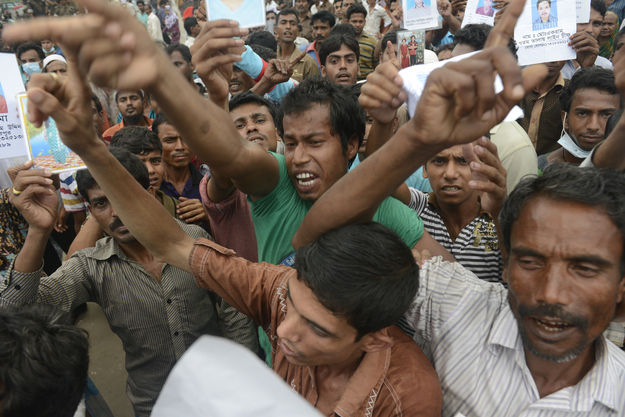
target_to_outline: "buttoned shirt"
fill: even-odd
[[[0,284],[0,305],[19,305],[37,303],[55,305],[66,311],[71,311],[80,304],[90,301],[98,303],[102,308],[112,331],[122,340],[126,357],[127,383],[127,394],[138,416],[148,416],[172,367],[192,343],[202,334],[220,335],[216,312],[208,292],[198,287],[191,274],[167,264],[162,265],[160,282],[148,273],[141,264],[128,257],[117,243],[109,236],[97,242],[96,247],[78,251],[49,277],[43,277],[41,270],[29,273],[15,271],[12,264],[5,278]],[[185,232],[194,238],[208,236],[201,228],[178,222]]]
[[[533,25],[532,30],[535,31],[547,29],[556,28],[558,25],[558,19],[556,16],[550,15],[546,21],[543,21],[540,17],[533,22]]]
[[[320,397],[315,377],[316,366],[297,366],[290,363],[278,347],[279,341],[276,331],[287,315],[286,295],[289,279],[298,279],[296,270],[289,267],[264,263],[256,264],[234,256],[234,252],[205,239],[197,239],[190,256],[189,261],[198,285],[216,292],[231,305],[251,318],[263,328],[271,342],[273,370],[311,404],[316,405]],[[440,390],[437,377],[432,367],[416,344],[394,325],[387,329],[394,342],[393,346],[382,351],[365,353],[361,362],[352,377],[334,410],[334,415],[346,417],[440,415]]]
[[[373,7],[373,10],[368,13],[366,17],[366,23],[364,29],[365,32],[371,36],[376,37],[380,34],[380,30],[381,22],[384,21],[384,27],[388,27],[392,23],[390,17],[384,8],[377,4]]]
[[[300,46],[299,49],[301,51],[306,51],[307,55],[314,59],[317,64],[317,68],[321,74],[320,64],[318,56],[315,49],[316,47],[316,41],[315,41],[308,44]]]
[[[194,199],[201,200],[201,195],[199,191],[200,182],[202,181],[203,176],[192,163],[187,165],[190,172],[190,176],[186,182],[184,187],[182,193],[179,193],[172,183],[164,179],[162,180],[160,189],[164,194],[177,199],[184,197],[190,199]]]
[[[313,35],[312,30],[311,20],[312,16],[311,12],[308,12],[304,18],[300,18],[301,32],[300,30],[299,36],[308,40],[308,42],[312,42],[314,39]]]
[[[421,266],[418,295],[406,315],[406,319],[416,331],[415,339],[435,366],[441,381],[443,392],[443,416],[456,416],[458,412],[467,417],[502,416],[547,417],[572,416],[624,416],[625,410],[625,353],[601,336],[595,340],[596,358],[593,366],[577,385],[564,388],[542,399],[526,363],[525,353],[515,318],[509,306],[507,290],[500,284],[488,283],[479,279],[458,263],[443,262],[439,256]]]

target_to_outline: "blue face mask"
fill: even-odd
[[[45,50],[47,49],[43,48],[43,51],[47,54],[51,53],[55,51],[55,47],[53,47],[49,50]]]
[[[27,76],[32,76],[32,74],[39,73],[43,72],[42,71],[39,65],[39,62],[36,62],[32,63],[26,63],[22,64],[22,69]]]

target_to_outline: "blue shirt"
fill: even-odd
[[[430,185],[429,180],[423,177],[423,167],[421,167],[411,175],[405,182],[409,187],[414,188],[423,192],[428,193],[433,191]],[[359,165],[360,161],[357,156],[349,170],[353,170],[357,166]]]
[[[547,20],[544,23],[540,17],[533,22],[533,31],[555,28],[558,26],[558,21],[557,16],[552,15],[551,14]]]

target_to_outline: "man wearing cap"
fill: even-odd
[[[122,121],[119,123],[106,130],[103,135],[105,141],[109,142],[113,135],[122,128],[128,126],[138,126],[151,127],[153,120],[144,116],[144,94],[142,90],[135,91],[117,91],[115,94],[115,101],[122,116]]]
[[[54,54],[46,57],[43,61],[43,73],[54,73],[58,75],[66,75],[67,71],[67,63],[64,57],[58,54]]]

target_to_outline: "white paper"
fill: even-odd
[[[402,77],[404,84],[403,90],[408,94],[407,105],[410,116],[413,117],[418,102],[423,92],[427,78],[432,71],[445,65],[450,62],[456,62],[467,58],[479,52],[478,51],[451,58],[445,61],[413,66],[400,70],[398,74]],[[503,121],[510,122],[516,120],[524,115],[523,111],[519,106],[514,106]],[[497,94],[503,90],[503,84],[498,74],[495,80],[495,90]]]
[[[493,0],[468,0],[465,10],[465,14],[462,23],[461,27],[464,27],[468,24],[487,24],[493,27],[494,23],[494,17],[496,10],[492,8]]]
[[[21,123],[18,113],[18,106],[17,95],[25,91],[17,61],[14,54],[4,53],[0,53],[0,159],[11,158],[25,156],[27,152],[24,141]]]
[[[570,36],[576,32],[575,0],[551,0],[551,6],[549,10],[549,20],[543,24],[537,5],[537,1],[545,5],[545,0],[528,0],[515,28],[514,35],[518,48],[519,65],[523,66],[547,62],[575,59],[576,54],[568,44]]]
[[[87,168],[84,163],[77,154],[67,147],[61,140],[54,119],[50,117],[41,127],[37,128],[32,123],[27,120],[28,99],[26,93],[18,95],[19,112],[22,119],[22,123],[23,141],[26,146],[26,152],[28,159],[33,161],[33,167],[39,169],[48,169],[55,173],[59,173]]]
[[[264,27],[266,26],[265,18],[266,20],[265,4],[264,0],[245,0],[241,3],[235,0],[205,0],[206,4],[207,16],[209,20],[229,19],[238,21],[241,28]]]
[[[440,24],[439,20],[440,16],[437,9],[436,0],[402,0],[403,14],[403,29],[410,30],[426,30],[439,28]]]
[[[590,21],[590,17],[591,1],[589,0],[576,0],[576,23],[587,23]]]
[[[238,344],[222,338],[207,336],[203,336],[194,343],[173,368],[157,400],[152,412],[151,417],[170,417],[174,416],[195,417],[294,417],[321,417],[320,413],[280,378],[263,362],[247,349]]]

